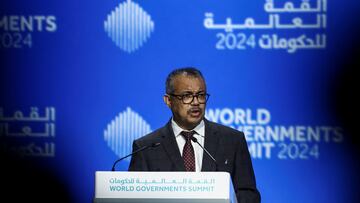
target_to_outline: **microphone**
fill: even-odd
[[[217,167],[217,163],[213,156],[198,142],[197,138],[193,137],[191,139],[192,141],[197,143],[206,153],[212,160],[216,165]]]
[[[161,145],[161,143],[152,143],[151,145],[147,145],[140,148],[130,154],[115,161],[112,167],[112,171],[115,171],[115,167],[117,163],[126,158],[133,155],[138,153],[142,151],[147,149],[152,148],[152,149],[157,147]]]

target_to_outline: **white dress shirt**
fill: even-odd
[[[178,126],[176,122],[172,119],[172,127],[178,146],[182,157],[183,149],[183,148],[186,142],[186,139],[181,135],[179,134],[183,131],[188,131],[190,130],[186,130],[185,130]],[[195,169],[196,173],[201,171],[203,156],[203,150],[197,143],[193,142],[191,142],[192,145],[194,149],[195,157]],[[195,130],[193,131],[197,132],[193,135],[202,146],[204,146],[205,131],[205,127],[203,119],[195,128],[191,130],[190,131]]]

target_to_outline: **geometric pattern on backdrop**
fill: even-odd
[[[108,35],[113,41],[120,49],[129,53],[135,51],[143,45],[147,40],[150,36],[154,29],[154,23],[151,19],[151,16],[146,13],[139,5],[128,0],[127,2],[122,3],[117,7],[109,14],[104,22],[104,28]]]
[[[127,155],[132,152],[132,144],[134,140],[138,138],[151,132],[152,131],[149,124],[136,112],[135,112],[128,106],[125,111],[119,113],[113,120],[109,122],[104,132],[104,139],[108,146],[118,157],[122,157]],[[129,156],[126,160],[130,160]]]

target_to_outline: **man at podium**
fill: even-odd
[[[230,173],[236,194],[239,203],[255,203],[260,202],[260,194],[257,189],[253,168],[246,141],[243,133],[234,129],[218,124],[209,121],[204,118],[206,103],[210,95],[207,92],[205,80],[201,72],[194,68],[189,67],[173,70],[168,76],[166,80],[166,93],[163,98],[166,104],[172,112],[172,117],[165,126],[157,130],[134,141],[133,146],[133,152],[145,146],[155,146],[134,154],[130,162],[129,171],[190,171],[194,172],[209,171],[225,171]]]

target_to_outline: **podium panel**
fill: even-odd
[[[230,174],[225,172],[119,172],[97,171],[95,175],[95,194],[94,203],[118,203],[122,202],[133,203],[191,203],[237,203],[236,196],[234,192]]]

